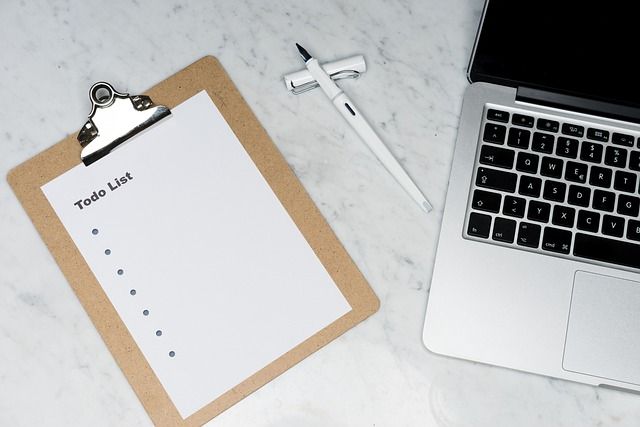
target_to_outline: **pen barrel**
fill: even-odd
[[[309,71],[314,79],[316,80],[320,87],[331,100],[343,92],[341,90],[331,78],[321,67],[318,61],[314,58],[307,62],[306,66]]]
[[[345,93],[341,93],[335,97],[332,101],[334,105],[345,119],[353,128],[364,142],[387,170],[403,188],[425,211],[429,212],[432,208],[426,198],[410,177],[357,108]]]

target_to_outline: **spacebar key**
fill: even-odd
[[[580,233],[575,234],[574,249],[574,256],[621,265],[636,268],[640,268],[640,245]]]

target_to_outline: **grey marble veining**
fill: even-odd
[[[2,174],[82,126],[88,112],[87,88],[95,81],[107,80],[123,91],[139,93],[208,53],[217,56],[378,295],[383,306],[377,314],[218,417],[211,426],[636,426],[640,417],[640,397],[436,356],[423,348],[420,335],[463,91],[466,86],[465,70],[482,7],[482,0],[260,1],[19,1],[7,0],[0,3],[0,170]],[[0,426],[148,426],[151,422],[4,180],[0,181]],[[328,60],[364,53],[369,69],[361,79],[341,83],[437,209],[429,215],[423,214],[395,183],[318,90],[298,97],[286,93],[281,76],[302,66],[293,43],[299,42],[320,59]]]

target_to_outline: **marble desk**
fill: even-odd
[[[640,397],[437,356],[428,352],[421,343],[421,331],[462,97],[467,84],[465,71],[482,8],[482,0],[245,1],[233,0],[201,1],[95,1],[0,1],[0,172],[4,177],[9,169],[81,127],[89,111],[87,89],[94,81],[105,80],[126,91],[139,93],[208,53],[217,56],[382,301],[377,314],[213,420],[211,426],[640,426]],[[0,426],[149,426],[151,422],[4,179],[0,183]],[[437,208],[428,216],[415,206],[317,90],[297,97],[286,92],[281,76],[302,66],[294,45],[298,41],[322,60],[364,53],[370,70],[359,80],[341,83]]]

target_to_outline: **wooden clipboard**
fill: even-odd
[[[350,312],[242,382],[186,419],[181,417],[135,342],[41,190],[41,186],[80,163],[80,145],[77,140],[77,132],[10,171],[8,175],[9,183],[85,309],[154,423],[160,426],[198,426],[202,425],[377,311],[380,303],[374,293],[240,94],[216,58],[206,56],[146,92],[153,100],[172,108],[201,91],[206,90],[262,174],[351,306]]]

